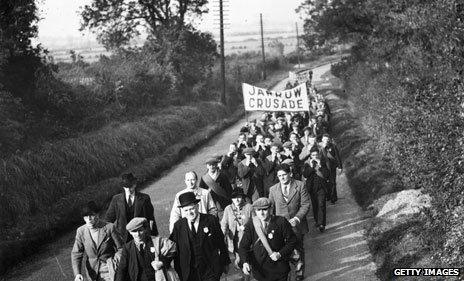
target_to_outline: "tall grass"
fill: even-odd
[[[212,102],[204,102],[189,106],[170,107],[160,111],[154,116],[145,117],[138,121],[105,127],[101,130],[78,137],[44,145],[42,147],[0,160],[0,184],[1,188],[0,205],[1,228],[12,226],[25,217],[44,212],[59,199],[105,179],[116,176],[129,167],[141,162],[146,158],[155,157],[171,145],[192,134],[199,128],[226,116],[227,112],[226,108],[218,103]]]

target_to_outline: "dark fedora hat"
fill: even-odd
[[[237,187],[237,188],[234,189],[231,195],[231,199],[232,198],[242,197],[242,198],[246,197],[246,196],[242,188]]]
[[[124,187],[130,187],[134,184],[137,184],[138,180],[132,173],[126,173],[121,175],[121,182]]]
[[[81,211],[81,215],[82,217],[91,215],[95,215],[99,213],[100,211],[100,209],[94,201],[89,201],[83,206],[82,207],[80,211]]]
[[[192,192],[188,192],[181,194],[179,197],[179,203],[178,207],[184,207],[192,204],[196,204],[201,201],[200,200],[196,198],[195,194]]]

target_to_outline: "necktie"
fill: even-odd
[[[194,235],[196,235],[195,225],[193,224],[196,222],[192,221],[191,224],[191,230]]]
[[[142,255],[143,254],[144,248],[144,243],[141,243],[139,246],[139,251]]]
[[[128,200],[128,206],[131,207],[132,207],[133,203],[132,197],[133,196],[129,195]]]

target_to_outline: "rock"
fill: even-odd
[[[417,214],[420,213],[423,208],[430,208],[431,204],[431,197],[427,194],[423,194],[421,190],[405,190],[400,192],[392,194],[387,195],[381,198],[372,204],[374,209],[380,209],[376,217],[381,217],[385,219],[394,220],[400,216]]]

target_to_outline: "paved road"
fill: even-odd
[[[377,280],[374,276],[375,267],[362,234],[362,212],[356,204],[352,196],[344,174],[338,177],[340,199],[337,204],[328,206],[327,229],[322,235],[313,227],[305,239],[306,257],[306,280]],[[184,187],[183,180],[185,172],[193,169],[199,174],[204,173],[206,159],[214,155],[222,154],[227,151],[229,143],[235,141],[240,128],[247,119],[243,119],[223,132],[163,175],[160,179],[145,187],[144,192],[149,194],[155,207],[155,216],[161,235],[168,236],[168,220],[173,198],[176,193]],[[47,280],[66,281],[73,280],[70,259],[70,253],[75,233],[69,233],[57,241],[46,246],[42,253],[33,257],[9,275],[3,280]],[[320,77],[330,70],[330,64],[314,69],[313,79],[319,87],[331,86]],[[221,280],[239,280],[239,273],[234,270]],[[283,88],[287,81],[283,80],[274,89],[278,90]]]

